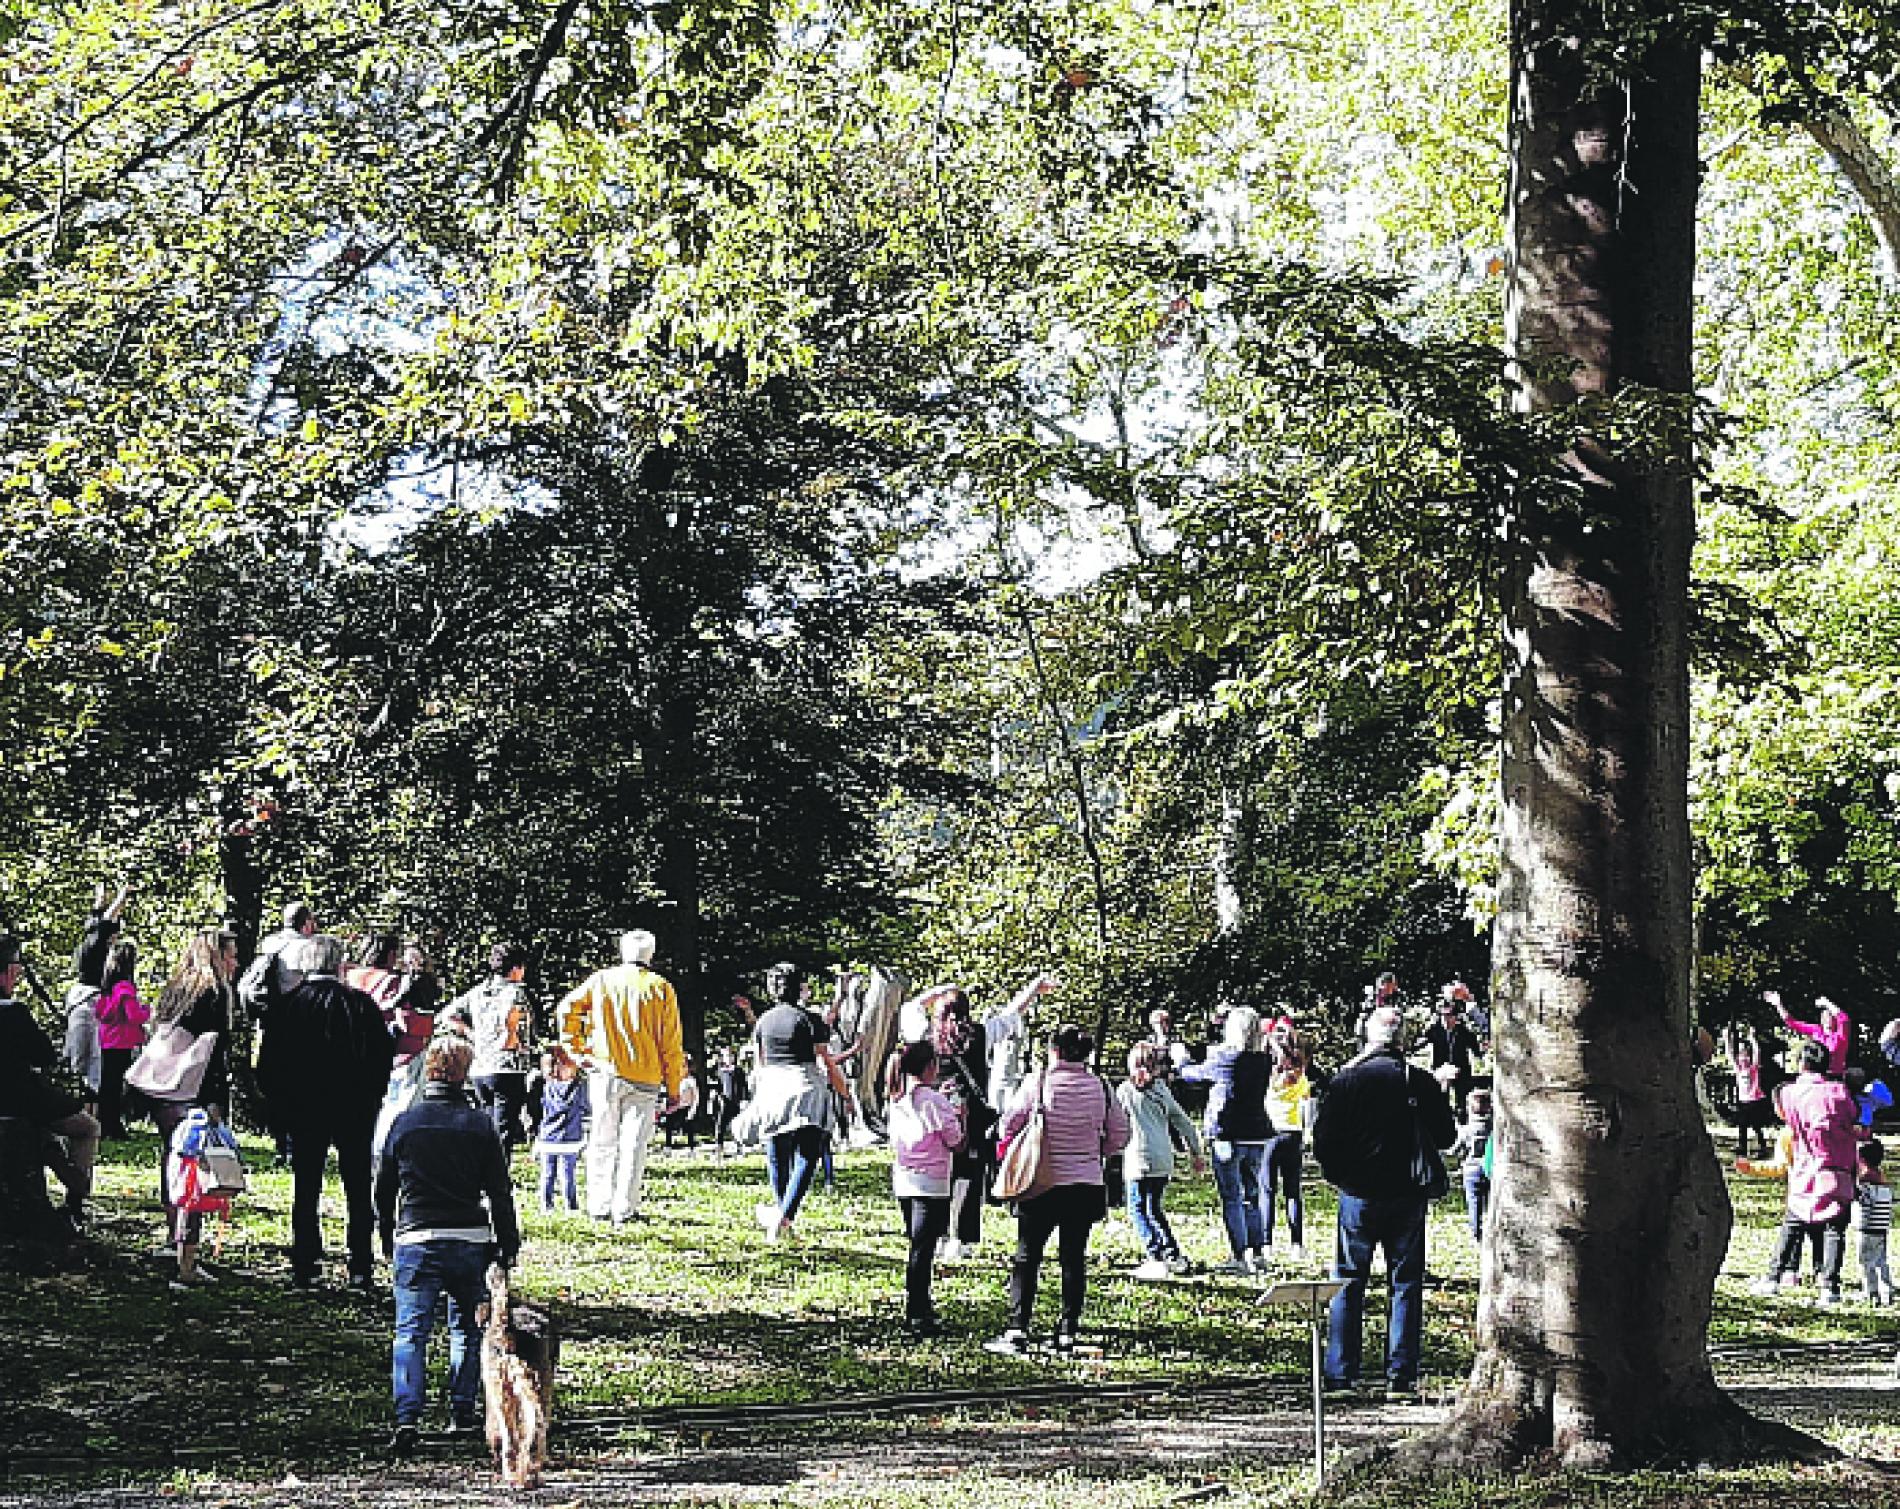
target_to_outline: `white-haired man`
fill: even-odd
[[[393,1063],[393,1044],[382,1011],[371,997],[339,978],[345,950],[339,938],[318,934],[289,947],[285,964],[297,973],[297,984],[269,1008],[259,1052],[258,1073],[274,1125],[288,1133],[293,1174],[292,1219],[292,1283],[299,1289],[318,1286],[323,1257],[320,1203],[330,1150],[334,1146],[346,1201],[350,1289],[364,1295],[373,1291],[374,1213],[371,1184],[373,1135]]]
[[[1432,1075],[1405,1062],[1402,1043],[1403,1013],[1396,1005],[1377,1005],[1365,1020],[1367,1048],[1334,1076],[1320,1105],[1313,1136],[1314,1153],[1325,1176],[1339,1191],[1334,1277],[1347,1283],[1332,1304],[1324,1374],[1328,1389],[1351,1389],[1359,1383],[1365,1294],[1374,1248],[1383,1248],[1391,1292],[1387,1354],[1387,1397],[1404,1400],[1416,1397],[1422,1344],[1427,1212],[1431,1195],[1419,1184],[1417,1155],[1421,1148],[1444,1149],[1456,1139],[1456,1123],[1443,1089]]]
[[[650,967],[657,942],[652,933],[638,929],[624,934],[620,941],[621,965],[596,972],[561,1001],[557,1010],[563,1036],[572,1052],[590,1071],[591,1125],[587,1153],[587,1202],[590,1216],[620,1226],[640,1219],[640,1200],[648,1147],[659,1113],[676,1109],[685,1067],[679,1007],[672,985]]]

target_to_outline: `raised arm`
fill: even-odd
[[[1025,1029],[1030,1009],[1038,999],[1056,989],[1057,983],[1054,978],[1046,973],[1040,973],[1014,995],[1006,1006],[985,1020],[984,1027],[987,1047],[993,1050],[998,1044],[1022,1033]]]

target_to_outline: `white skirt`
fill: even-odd
[[[759,1068],[753,1095],[732,1125],[732,1135],[742,1143],[762,1143],[777,1135],[811,1126],[828,1132],[834,1130],[833,1099],[830,1083],[822,1067],[816,1063],[808,1065],[772,1065]]]

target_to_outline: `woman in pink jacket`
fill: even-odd
[[[1787,1030],[1819,1043],[1827,1050],[1827,1073],[1838,1080],[1845,1072],[1851,1039],[1851,1023],[1847,1014],[1825,997],[1817,997],[1815,1003],[1820,1021],[1813,1023],[1795,1020],[1785,1007],[1778,992],[1766,991],[1763,999],[1775,1008]]]
[[[1839,1304],[1845,1233],[1854,1208],[1858,1134],[1858,1108],[1845,1085],[1824,1075],[1828,1051],[1819,1041],[1801,1045],[1801,1075],[1781,1090],[1779,1106],[1791,1138],[1786,1211],[1771,1268],[1756,1287],[1763,1294],[1775,1292],[1784,1271],[1796,1269],[1802,1239],[1819,1236],[1821,1244],[1817,1302],[1827,1308]]]
[[[1004,1144],[1024,1130],[1039,1107],[1044,1119],[1037,1191],[1017,1201],[1018,1237],[1009,1280],[1010,1326],[985,1348],[1002,1356],[1025,1353],[1041,1263],[1050,1237],[1057,1235],[1061,1278],[1061,1312],[1054,1340],[1058,1352],[1074,1348],[1085,1296],[1087,1247],[1093,1226],[1106,1216],[1103,1162],[1126,1147],[1131,1132],[1127,1115],[1105,1082],[1087,1066],[1095,1044],[1086,1030],[1072,1024],[1059,1027],[1052,1037],[1049,1064],[1022,1084],[999,1125]]]
[[[138,952],[132,939],[120,936],[109,946],[102,974],[102,989],[92,1005],[99,1022],[100,1059],[99,1114],[104,1138],[122,1139],[127,1136],[123,1118],[125,1076],[138,1050],[144,1045],[151,1010],[140,1001],[133,977]]]

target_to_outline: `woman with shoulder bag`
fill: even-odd
[[[1017,1200],[1018,1236],[1009,1281],[1010,1326],[985,1349],[1005,1356],[1025,1353],[1041,1264],[1050,1236],[1057,1236],[1061,1279],[1061,1313],[1054,1340],[1058,1352],[1074,1349],[1086,1292],[1087,1247],[1092,1227],[1106,1216],[1104,1161],[1126,1147],[1130,1133],[1129,1118],[1106,1083],[1087,1066],[1095,1045],[1092,1036],[1078,1025],[1064,1024],[1053,1034],[1048,1065],[1021,1085],[998,1129],[1006,1145],[1040,1116],[1038,1171],[1030,1190]]]
[[[228,1041],[233,1017],[236,943],[229,933],[208,929],[193,937],[179,966],[165,986],[152,1013],[153,1040],[144,1053],[188,1054],[208,1034],[214,1041],[194,1084],[192,1074],[161,1086],[150,1080],[140,1087],[148,1098],[160,1141],[159,1188],[167,1225],[165,1251],[175,1250],[178,1268],[174,1286],[201,1286],[216,1282],[199,1262],[203,1214],[178,1210],[173,1201],[168,1169],[174,1134],[196,1108],[208,1109],[220,1120],[229,1097]]]

